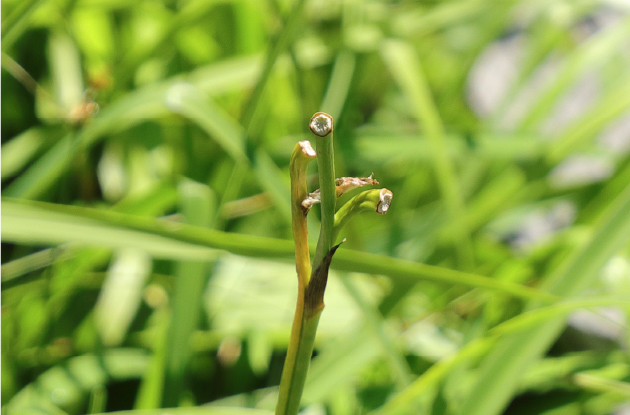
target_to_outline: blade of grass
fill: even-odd
[[[196,260],[212,258],[219,253],[215,250],[224,250],[238,255],[276,259],[289,259],[295,254],[292,241],[224,232],[156,219],[141,217],[94,209],[21,200],[2,198],[2,241],[29,244],[58,244],[72,242],[97,246],[122,247],[131,246],[143,249],[159,258]],[[522,298],[538,299],[544,301],[555,301],[558,297],[530,287],[497,280],[479,275],[368,253],[344,249],[339,249],[332,267],[337,270],[384,275],[398,281],[417,281],[424,279],[450,284],[461,284],[467,286],[495,290]]]
[[[62,255],[67,252],[62,246],[46,249],[37,252],[6,263],[1,265],[1,274],[3,289],[8,288],[5,284],[10,283],[14,280],[24,275],[51,265],[55,262],[59,260]]]
[[[590,373],[577,373],[572,378],[573,382],[578,386],[586,390],[597,393],[613,393],[618,396],[620,402],[627,402],[630,398],[630,383],[618,380],[608,378]],[[629,372],[626,365],[626,375]]]
[[[342,387],[349,385],[368,364],[383,355],[382,344],[374,335],[370,328],[365,325],[341,337],[326,343],[318,350],[318,354],[312,361],[301,402],[306,405],[322,402],[332,393]],[[278,391],[272,391],[259,401],[255,407],[262,408],[273,408],[277,399]]]
[[[151,319],[155,325],[152,329],[155,330],[155,340],[151,342],[152,356],[142,377],[138,391],[134,403],[134,409],[142,409],[142,410],[159,408],[161,406],[164,386],[164,377],[167,347],[167,332],[169,328],[169,322],[170,316],[166,307],[162,307],[154,312]]]
[[[13,44],[24,32],[28,27],[30,17],[40,4],[43,3],[43,0],[26,0],[17,3],[17,5],[9,15],[3,19],[1,32],[2,36],[1,46],[3,51],[8,50]]]
[[[273,68],[281,53],[287,50],[288,46],[293,40],[299,24],[304,6],[306,0],[297,0],[294,5],[282,28],[276,40],[272,44],[267,53],[264,65],[260,77],[257,82],[253,92],[243,110],[242,117],[242,123],[248,138],[256,137],[259,127],[257,117],[261,100],[271,74]]]
[[[178,84],[169,89],[167,99],[171,108],[196,123],[232,157],[237,164],[246,163],[249,168],[253,170],[261,188],[268,192],[276,207],[288,224],[291,217],[290,208],[290,200],[286,195],[290,192],[284,184],[280,170],[262,148],[246,154],[245,147],[245,132],[241,126],[210,101],[208,97],[203,96],[200,90],[189,84]],[[238,188],[229,190],[237,192]]]
[[[179,415],[271,415],[274,413],[268,410],[223,406],[215,406],[205,405],[203,406],[175,408],[171,408],[168,410],[168,414]],[[166,413],[162,408],[157,410],[136,410],[124,411],[108,412],[95,415],[163,415]]]
[[[164,386],[162,396],[162,407],[175,407],[179,406],[181,395],[185,388],[185,375],[191,354],[190,341],[192,334],[198,327],[204,289],[210,274],[210,263],[206,261],[186,261],[176,263],[176,282],[172,301],[171,318],[167,335],[166,355],[164,377]],[[211,191],[207,186],[187,180],[180,183],[180,208],[186,223],[202,227],[209,227],[214,219],[216,209]]]
[[[529,112],[521,121],[519,127],[519,131],[525,131],[535,126],[548,116],[557,100],[565,90],[583,74],[588,70],[600,67],[619,51],[628,40],[630,36],[630,17],[622,20],[597,34],[576,48],[563,65],[553,83],[539,97],[531,106]]]
[[[68,167],[75,154],[77,138],[75,134],[71,133],[61,139],[47,152],[40,158],[28,169],[6,188],[2,191],[3,196],[26,198],[35,198],[43,193],[55,183],[56,181]]]
[[[451,368],[469,359],[481,356],[490,350],[500,340],[505,337],[521,333],[543,325],[551,319],[562,319],[572,312],[579,309],[614,306],[630,310],[630,304],[621,300],[612,298],[593,298],[589,299],[577,299],[564,301],[548,306],[529,311],[512,318],[494,327],[483,337],[478,338],[470,342],[460,349],[456,354],[442,360],[435,364],[419,377],[406,389],[397,394],[381,408],[375,412],[380,415],[409,413],[415,403],[423,395],[430,392],[447,374]]]
[[[394,381],[398,389],[402,390],[411,383],[411,372],[409,366],[404,356],[396,346],[395,342],[391,335],[387,333],[383,317],[377,308],[366,302],[362,297],[354,283],[350,280],[348,275],[343,275],[341,278],[342,283],[358,305],[365,317],[366,324],[371,330],[381,344],[395,377]]]
[[[503,210],[518,203],[520,198],[518,197],[520,192],[526,184],[526,178],[524,173],[520,169],[513,167],[504,170],[479,190],[469,202],[466,210],[460,217],[450,220],[440,231],[440,237],[450,240],[458,235],[456,229],[462,226],[472,231],[476,230],[493,218]]]
[[[3,180],[19,172],[34,156],[45,142],[46,134],[51,134],[44,129],[40,128],[32,128],[13,138],[5,144],[2,145],[1,156],[1,176]]]
[[[348,51],[342,51],[335,60],[329,84],[326,90],[326,94],[322,100],[321,109],[331,115],[333,119],[337,119],[341,113],[349,91],[355,69],[356,59],[353,53]]]
[[[246,160],[244,134],[237,122],[233,120],[205,94],[199,88],[187,83],[179,83],[170,87],[166,94],[166,101],[169,109],[191,120],[201,127],[229,156],[237,162]]]
[[[540,326],[502,339],[482,364],[479,376],[474,388],[461,405],[461,412],[470,415],[490,415],[500,413],[513,395],[524,369],[549,348],[564,326],[564,319],[551,318]],[[601,216],[593,231],[593,235],[586,245],[578,247],[560,268],[546,278],[542,287],[552,293],[570,297],[579,295],[598,278],[598,272],[608,259],[628,243],[630,232],[630,185],[621,193]],[[528,308],[535,308],[539,306],[539,302],[533,302]]]
[[[33,413],[28,410],[34,408],[43,409],[46,414],[52,410],[61,411],[59,407],[77,406],[81,404],[84,396],[97,386],[103,386],[110,380],[122,380],[139,378],[147,366],[148,358],[145,352],[138,349],[117,348],[105,351],[101,357],[90,354],[70,358],[62,364],[53,367],[41,374],[35,382],[29,384],[18,392],[5,406],[7,413]],[[59,397],[56,401],[52,401],[53,396]],[[59,395],[53,394],[54,389]]]
[[[77,46],[72,38],[63,32],[54,30],[49,39],[49,65],[51,72],[55,101],[61,106],[62,110],[69,112],[83,101],[84,91],[83,75],[82,71],[80,53]]]
[[[415,117],[425,134],[431,150],[433,167],[436,173],[439,188],[450,217],[454,219],[460,217],[464,210],[464,202],[453,164],[446,149],[445,130],[438,110],[432,97],[428,82],[416,52],[410,44],[402,41],[388,40],[381,46],[381,53],[385,62],[395,81],[411,106]],[[464,268],[471,268],[473,264],[473,253],[468,229],[462,226],[458,230],[457,241],[456,245],[459,259]]]
[[[100,340],[105,347],[116,347],[122,344],[142,302],[142,297],[145,285],[152,268],[152,259],[146,252],[135,249],[124,249],[115,251],[110,262],[106,277],[101,287],[97,301],[93,309],[94,322],[100,336]]]
[[[511,135],[486,133],[481,133],[473,137],[474,147],[468,147],[463,136],[449,134],[445,135],[445,149],[451,159],[455,161],[460,161],[472,156],[477,157],[489,162],[504,161],[520,161],[535,160],[545,155],[549,144],[544,142],[539,137],[526,134]],[[362,159],[381,163],[401,160],[406,161],[431,162],[432,156],[429,143],[417,134],[404,134],[393,129],[372,130],[366,128],[365,131],[360,130],[357,134],[357,151]]]
[[[549,165],[555,165],[569,154],[582,146],[587,140],[591,139],[600,131],[612,120],[630,109],[630,76],[624,76],[618,84],[619,86],[613,88],[603,97],[596,103],[592,110],[583,115],[564,132],[551,146],[547,154],[546,159]]]
[[[320,350],[318,356],[313,359],[306,384],[303,399],[304,404],[321,402],[333,391],[344,385],[348,384],[364,369],[366,365],[383,355],[382,344],[371,332],[370,328],[365,325],[348,335],[327,344]]]
[[[174,84],[181,81],[179,76],[161,83],[153,84],[127,94],[118,100],[105,107],[77,134],[70,134],[58,142],[3,191],[3,196],[26,198],[36,198],[52,185],[68,168],[74,158],[81,149],[88,148],[108,134],[122,131],[132,127],[148,119],[155,119],[166,116],[169,112],[165,100],[168,89]],[[190,74],[191,81],[209,95],[218,95],[234,89],[247,88],[255,78],[259,63],[257,59],[238,58],[225,61],[202,68]]]
[[[406,8],[392,19],[391,27],[393,31],[397,36],[414,38],[434,32],[450,26],[455,26],[458,22],[467,20],[479,14],[489,7],[489,4],[484,1],[476,0],[467,0],[458,2],[438,3],[429,10],[423,6],[418,6],[414,9],[410,10]]]

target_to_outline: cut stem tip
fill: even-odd
[[[310,130],[316,135],[321,137],[325,137],[333,131],[333,119],[330,115],[323,112],[315,113],[311,119],[309,126]]]

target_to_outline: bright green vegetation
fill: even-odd
[[[332,167],[338,177],[366,177],[373,173],[380,185],[355,190],[337,199],[338,218],[325,209],[325,241],[317,249],[322,207],[315,204],[301,228],[310,231],[301,248],[303,275],[310,275],[332,246],[347,238],[333,257],[317,333],[300,405],[312,414],[610,414],[630,399],[629,315],[630,309],[630,163],[627,120],[630,115],[630,16],[617,2],[485,1],[179,0],[2,0],[2,414],[164,413],[158,408],[175,407],[169,414],[273,414],[290,339],[297,294],[290,161],[296,142],[318,140],[308,129],[312,114],[323,110],[335,118],[334,167],[311,162],[301,175],[308,189],[329,192]],[[382,185],[395,195],[387,214],[358,213],[374,202]]]

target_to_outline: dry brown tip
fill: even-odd
[[[393,197],[393,193],[389,190],[383,187],[379,194],[379,202],[376,208],[376,212],[380,214],[386,214],[391,204]]]
[[[304,140],[297,143],[299,144],[299,145],[303,154],[306,156],[310,158],[314,158],[316,157],[316,153],[311,144],[309,140]]]

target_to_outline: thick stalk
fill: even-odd
[[[314,329],[310,340],[308,327],[304,328],[304,305],[306,291],[311,274],[306,217],[307,212],[300,203],[307,197],[306,169],[307,165],[316,155],[308,141],[302,141],[295,146],[290,163],[291,192],[292,229],[295,246],[296,268],[298,276],[298,292],[296,309],[291,334],[280,385],[276,415],[297,414],[309,361],[304,362],[306,353],[309,359],[312,351],[314,336]]]
[[[301,398],[312,354],[319,318],[323,309],[323,297],[327,279],[328,269],[333,252],[334,218],[336,196],[333,161],[332,129],[333,125],[332,117],[323,113],[316,113],[312,119],[309,127],[317,137],[318,160],[322,213],[321,227],[315,259],[312,268],[309,267],[309,255],[307,239],[306,217],[307,211],[301,204],[307,196],[305,174],[306,162],[310,159],[300,156],[305,153],[296,147],[292,156],[291,166],[292,208],[292,227],[296,250],[296,266],[298,273],[298,298],[291,336],[280,385],[278,404],[276,408],[276,415],[295,415],[299,412]],[[302,159],[306,160],[303,165],[298,162]],[[298,145],[305,145],[309,142],[302,142]]]

